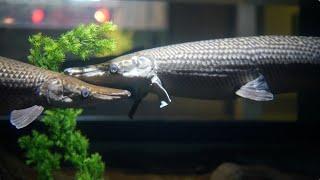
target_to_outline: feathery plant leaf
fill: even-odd
[[[28,39],[31,45],[30,54],[28,57],[29,62],[37,66],[55,71],[59,71],[61,65],[65,60],[67,54],[72,54],[79,57],[84,60],[92,56],[103,53],[106,55],[110,54],[114,51],[116,47],[116,43],[114,39],[107,36],[112,32],[116,31],[117,27],[113,23],[110,22],[99,25],[94,24],[86,25],[81,25],[72,30],[67,32],[56,39],[53,39],[44,35],[40,33],[32,36]]]

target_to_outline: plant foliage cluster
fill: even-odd
[[[82,135],[80,131],[76,129],[76,119],[81,113],[83,109],[70,109],[56,109],[46,110],[44,116],[41,120],[48,129],[46,133],[41,133],[35,130],[33,130],[31,135],[21,137],[18,141],[21,148],[25,150],[27,159],[26,163],[30,165],[34,165],[38,173],[38,179],[53,179],[53,172],[59,169],[62,161],[70,163],[78,170],[76,174],[76,179],[81,180],[96,180],[103,179],[103,174],[105,167],[99,154],[89,154],[88,150],[89,146],[89,142],[87,138]],[[82,25],[66,33],[55,39],[39,34],[33,36],[28,39],[31,44],[30,54],[28,57],[29,61],[37,66],[55,71],[59,71],[61,65],[64,61],[68,52],[85,60],[89,57],[107,51],[111,53],[114,49],[116,45],[114,40],[105,35],[112,31],[115,31],[116,27],[111,22],[106,24],[98,25],[93,24],[89,25]]]
[[[53,39],[44,35],[40,33],[29,38],[29,42],[30,42],[32,46],[30,50],[30,54],[28,58],[31,63],[37,66],[41,67],[55,71],[59,71],[61,65],[65,60],[67,54],[69,53],[80,57],[84,60],[88,57],[103,53],[106,55],[111,54],[115,50],[116,44],[114,39],[108,37],[108,33],[112,32],[116,30],[116,26],[111,23],[104,23],[106,24],[99,25],[93,24],[85,26],[86,25],[81,25],[73,30],[61,35],[58,39]]]

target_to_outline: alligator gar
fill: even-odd
[[[85,81],[94,84],[126,89],[132,92],[136,100],[136,102],[131,110],[131,116],[141,100],[149,91],[157,94],[161,100],[160,107],[164,107],[171,101],[169,95],[205,99],[222,99],[235,97],[235,95],[257,101],[266,101],[273,100],[275,94],[280,93],[313,90],[319,89],[320,85],[320,37],[287,36],[256,36],[252,37],[247,37],[231,38],[184,43],[149,49],[118,57],[105,63],[83,67],[68,68],[64,72]]]
[[[32,65],[21,62],[3,57],[0,57],[0,106],[0,110],[2,113],[11,112],[10,117],[10,122],[19,129],[25,127],[37,118],[41,114],[45,107],[80,107],[91,104],[130,97],[130,92],[126,90],[115,89],[97,86],[89,84],[70,76],[36,67]]]

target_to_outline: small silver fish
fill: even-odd
[[[171,102],[170,95],[175,96],[205,99],[222,99],[233,98],[237,95],[246,98],[257,101],[269,101],[274,99],[274,94],[281,93],[315,90],[320,90],[320,37],[282,36],[256,36],[254,37],[246,37],[219,39],[185,43],[149,49],[118,57],[104,63],[91,66],[69,68],[65,70],[65,73],[71,75],[89,83],[117,88],[127,89],[131,91],[136,101],[129,114],[132,115],[143,97],[149,92],[154,92],[160,97],[160,107],[164,107]]]
[[[3,57],[0,57],[0,110],[2,113],[11,112],[10,117],[10,122],[18,129],[26,126],[36,119],[41,114],[45,107],[81,107],[89,104],[93,104],[121,99],[130,97],[130,92],[126,90],[115,89],[97,86],[89,84],[75,78],[40,68],[14,60]]]

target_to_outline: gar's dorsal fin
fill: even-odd
[[[44,109],[42,106],[35,105],[33,106],[28,108],[17,110],[13,110],[10,115],[10,120],[11,124],[15,126],[18,129],[25,127],[35,120],[40,116]]]

